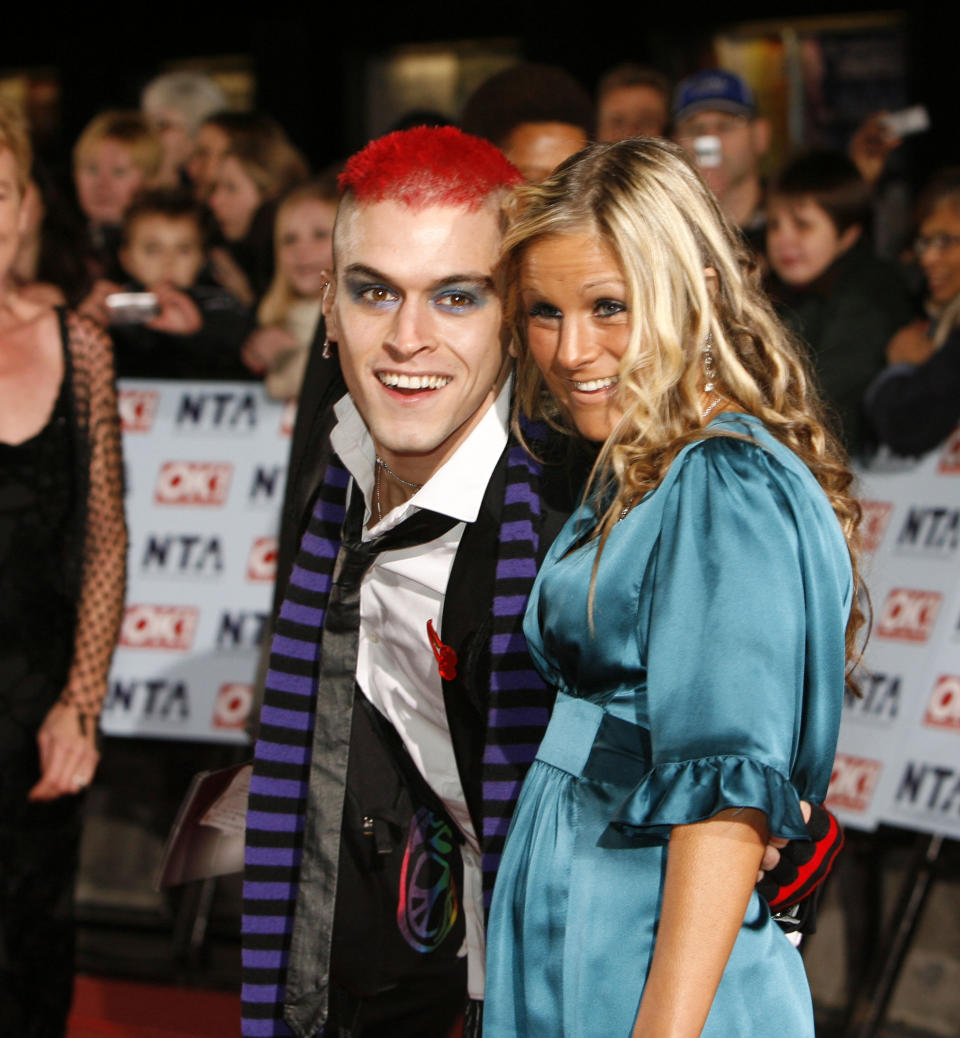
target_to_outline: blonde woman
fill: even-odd
[[[318,325],[323,294],[333,263],[332,238],[338,203],[336,171],[322,178],[296,188],[285,196],[278,206],[274,228],[275,270],[272,281],[257,310],[258,327],[243,346],[242,358],[250,369],[263,376],[267,393],[277,400],[297,399],[304,376],[309,349]]]
[[[87,279],[86,293],[78,308],[80,312],[104,326],[109,323],[109,312],[105,304],[106,297],[119,290],[124,274],[118,255],[123,217],[135,195],[152,181],[160,169],[162,154],[161,141],[142,114],[133,111],[111,110],[100,113],[87,124],[74,146],[73,155],[73,172],[78,203],[86,222],[86,241],[82,250]]]
[[[518,397],[524,411],[603,445],[580,506],[546,556],[527,610],[525,632],[534,662],[560,694],[548,730],[520,798],[495,889],[489,933],[484,1033],[492,1038],[673,1038],[694,1036],[813,1035],[812,1009],[801,960],[753,889],[767,837],[805,838],[799,800],[822,801],[831,772],[848,660],[860,617],[855,605],[856,567],[850,547],[858,516],[841,453],[820,422],[818,402],[797,353],[758,289],[752,262],[703,181],[675,145],[635,139],[586,149],[538,187],[520,188],[506,239],[503,278],[518,359]]]
[[[73,957],[72,906],[81,817],[80,795],[93,778],[98,762],[96,729],[123,607],[127,539],[123,509],[120,435],[110,342],[91,322],[22,297],[9,276],[24,223],[23,202],[30,169],[30,144],[22,121],[0,105],[0,965],[0,1030],[9,1035],[62,1035],[72,995]]]
[[[158,174],[162,159],[162,148],[159,138],[141,114],[131,111],[112,110],[101,113],[88,123],[75,144],[73,155],[75,184],[79,203],[84,215],[94,229],[119,226],[134,195]]]

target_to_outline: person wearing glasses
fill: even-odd
[[[914,243],[914,253],[926,279],[925,315],[899,329],[887,347],[888,366],[871,385],[866,396],[866,408],[878,440],[901,454],[920,454],[934,448],[948,436],[960,418],[960,236],[960,167],[952,167],[937,174],[922,193],[918,206],[919,231]]]

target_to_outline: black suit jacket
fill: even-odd
[[[488,485],[477,520],[467,526],[451,570],[444,609],[441,639],[456,650],[460,662],[455,679],[443,682],[446,709],[458,768],[476,833],[483,832],[481,784],[487,710],[486,693],[489,686],[489,648],[496,558],[506,474],[506,450]],[[292,566],[331,452],[329,435],[336,422],[332,406],[347,392],[336,354],[327,359],[321,355],[325,332],[322,318],[313,341],[302,388],[290,453],[278,548],[278,563],[273,612],[274,618],[282,603]],[[551,444],[549,462],[544,469],[539,563],[571,511],[589,464],[589,456],[567,440]]]

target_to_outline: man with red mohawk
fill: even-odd
[[[329,359],[315,360],[302,403],[290,468],[283,546],[299,545],[295,560],[281,558],[282,605],[276,622],[250,796],[244,916],[244,1035],[337,1035],[441,1038],[451,1032],[468,999],[483,998],[484,914],[516,796],[548,719],[551,697],[531,668],[519,624],[540,556],[562,523],[576,487],[561,470],[563,511],[544,505],[541,468],[510,438],[509,358],[501,338],[502,310],[492,277],[500,248],[502,196],[522,178],[493,145],[452,128],[419,129],[389,135],[368,145],[346,165],[334,241],[335,266],[324,305]]]
[[[586,470],[573,459],[542,466],[510,433],[510,363],[502,336],[502,312],[493,277],[500,246],[502,197],[522,178],[493,145],[448,127],[398,132],[373,142],[347,162],[334,237],[334,265],[324,304],[327,339],[307,370],[290,461],[278,566],[277,612],[249,800],[243,922],[243,1035],[251,1037],[286,1035],[356,1038],[446,1038],[462,1029],[466,1038],[478,1037],[483,990],[484,918],[517,794],[548,722],[552,699],[530,663],[520,625],[541,556],[564,523]],[[527,425],[523,437],[547,456],[543,430]]]

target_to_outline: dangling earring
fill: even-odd
[[[702,352],[702,364],[705,377],[704,392],[709,393],[713,392],[715,388],[716,370],[715,360],[712,351],[713,340],[712,331],[708,331]]]
[[[713,339],[712,332],[708,332],[702,351],[702,363],[705,379],[703,390],[709,401],[709,396],[715,393],[716,378],[717,374],[715,360],[712,351]],[[706,420],[726,399],[720,394],[715,394],[716,399],[700,412],[701,420]]]
[[[331,343],[328,337],[325,335],[322,348],[322,359],[330,359],[332,355]],[[326,298],[330,285],[330,281],[324,281],[322,288],[322,302],[325,309],[326,304]]]

